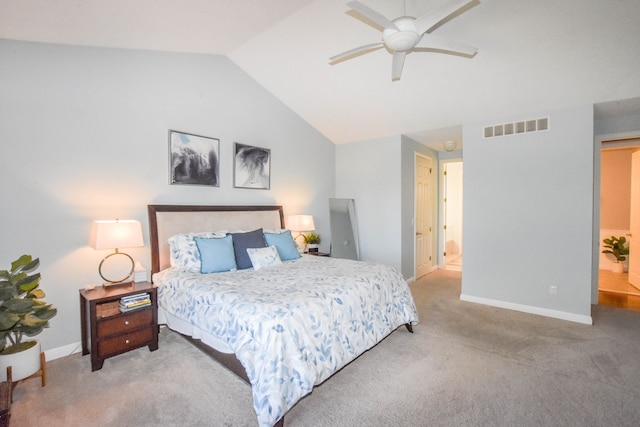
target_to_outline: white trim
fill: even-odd
[[[600,135],[596,135],[596,140],[600,145],[600,149],[621,148],[632,147],[636,147],[639,145],[638,140],[640,138],[640,134],[637,130],[632,132],[624,132]],[[608,141],[614,141],[612,142],[606,142]]]
[[[461,294],[459,299],[463,301],[481,304],[517,311],[548,317],[575,322],[590,325],[594,324],[591,316],[582,315],[537,307],[513,303],[497,300]]]
[[[55,360],[64,357],[77,353],[81,351],[81,342],[79,341],[74,343],[48,350],[44,352],[46,361]]]

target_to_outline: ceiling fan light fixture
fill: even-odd
[[[415,18],[411,17],[403,16],[392,21],[396,28],[387,28],[383,30],[383,41],[390,50],[397,52],[404,52],[409,50],[415,46],[420,40],[421,36],[418,32],[414,23]]]
[[[390,29],[388,29],[383,31],[383,40],[385,45],[391,50],[397,52],[402,52],[407,51],[414,47],[418,42],[420,40],[420,36],[416,32],[406,31],[397,31]]]

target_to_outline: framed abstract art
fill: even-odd
[[[202,185],[219,187],[219,139],[211,138],[177,131],[169,130],[170,166],[170,184],[187,185]]]
[[[234,146],[234,187],[239,188],[270,189],[270,162],[271,160],[270,149],[235,143]]]

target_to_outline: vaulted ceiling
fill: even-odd
[[[437,28],[432,34],[478,47],[479,52],[474,58],[415,51],[407,56],[401,80],[391,80],[391,55],[384,48],[332,65],[327,58],[352,48],[380,41],[381,31],[345,5],[348,0],[0,0],[0,38],[63,44],[225,55],[334,143],[347,143],[403,134],[440,150],[445,139],[461,140],[461,123],[478,122],[492,124],[516,111],[536,113],[571,106],[606,103],[608,114],[640,113],[637,102],[611,102],[640,96],[640,0],[481,0],[464,13]],[[392,20],[402,15],[419,16],[449,0],[359,0]],[[623,104],[626,111],[610,111]]]

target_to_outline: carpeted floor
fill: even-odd
[[[597,306],[593,310],[594,325],[589,326],[459,301],[461,272],[441,270],[430,274],[411,286],[422,320],[411,335],[402,327],[313,391],[287,414],[285,425],[293,427],[374,426],[640,426],[640,312]],[[19,384],[15,390],[10,426],[257,426],[249,386],[195,348],[177,334],[162,328],[159,351],[151,352],[144,348],[106,360],[102,370],[91,373],[89,356],[77,354],[48,363],[48,385],[42,389],[38,378]]]

